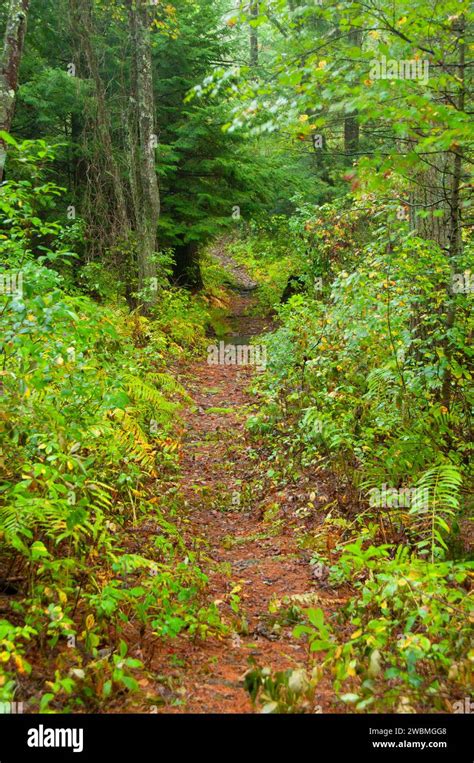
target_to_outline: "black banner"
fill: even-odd
[[[132,761],[155,760],[176,755],[214,759],[234,755],[253,761],[285,752],[293,758],[310,753],[315,760],[321,759],[323,753],[336,756],[336,761],[355,754],[363,759],[379,760],[412,758],[422,761],[441,760],[472,763],[472,724],[470,714],[434,715],[219,715],[168,715],[164,714],[130,715],[17,715],[0,715],[0,763],[21,763],[25,761]]]

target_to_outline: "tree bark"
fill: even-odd
[[[179,285],[193,291],[199,291],[203,288],[203,284],[199,258],[199,250],[198,243],[194,241],[190,241],[175,247],[175,258],[174,277]]]
[[[450,333],[455,323],[456,315],[456,300],[452,292],[452,280],[458,269],[459,258],[462,253],[462,221],[461,212],[462,152],[459,146],[454,155],[452,163],[453,167],[451,189],[448,242],[447,250],[449,259],[451,278],[447,291],[448,295],[448,307],[445,327],[446,331],[445,352],[448,365],[445,370],[441,393],[441,399],[445,407],[449,409],[451,401],[452,373],[450,367],[450,363],[452,356],[452,349]],[[465,28],[465,17],[461,16],[457,23],[459,54],[458,78],[460,83],[457,106],[459,112],[464,112],[466,99],[465,80],[465,63],[466,43],[464,38]]]
[[[11,0],[7,18],[0,69],[0,131],[10,132],[13,118],[16,92],[18,85],[19,71],[23,49],[29,8],[29,0]],[[6,155],[6,143],[0,139],[0,182],[2,182]]]
[[[259,61],[259,47],[258,34],[257,27],[250,26],[250,66],[253,68],[257,68]],[[250,13],[253,18],[258,18],[259,12],[259,4],[258,0],[253,0],[250,4]]]
[[[149,26],[150,22],[147,6],[140,4],[132,4],[131,12],[132,37],[134,46],[135,64],[133,68],[135,79],[132,96],[135,100],[137,113],[138,173],[136,192],[138,196],[137,222],[138,244],[137,258],[138,272],[138,283],[141,291],[150,285],[150,280],[156,277],[157,269],[153,258],[157,248],[157,226],[160,214],[160,196],[155,164],[155,151],[157,139],[154,126],[154,101],[151,47]],[[156,299],[156,291],[145,300],[145,306]]]
[[[346,114],[344,121],[344,150],[347,155],[355,155],[359,150],[360,127],[356,110],[350,114]],[[349,34],[349,41],[352,46],[361,48],[362,43],[362,32],[358,29],[352,29]]]
[[[109,116],[104,85],[100,72],[96,52],[92,44],[93,32],[92,7],[91,0],[70,0],[71,18],[78,43],[78,49],[83,55],[87,69],[87,74],[94,82],[97,112],[96,119],[96,127],[102,155],[101,159],[105,170],[105,177],[109,176],[108,191],[115,207],[115,238],[121,238],[129,229],[127,207],[120,170],[114,155]]]

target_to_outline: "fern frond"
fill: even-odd
[[[456,466],[447,463],[438,465],[424,472],[419,478],[409,514],[415,518],[415,526],[423,539],[418,545],[431,545],[431,559],[434,563],[437,544],[446,550],[447,547],[443,536],[451,531],[450,523],[459,511],[459,494],[462,483],[462,475]]]
[[[117,437],[120,443],[129,457],[142,466],[145,471],[151,473],[155,466],[155,452],[152,445],[149,442],[146,434],[136,419],[132,418],[129,414],[121,409],[115,409],[112,416],[120,423],[120,427],[117,432]]]
[[[157,373],[148,374],[147,378],[155,384],[167,394],[170,395],[178,395],[186,402],[192,402],[192,398],[184,387],[170,374],[161,372],[155,372]]]
[[[133,376],[128,376],[126,380],[127,384],[127,392],[130,398],[135,402],[141,401],[142,402],[148,403],[158,408],[166,408],[173,405],[154,387],[146,383],[137,377]]]
[[[365,396],[368,399],[381,398],[385,398],[389,395],[393,394],[397,387],[397,377],[392,368],[386,367],[372,369],[367,378],[367,392]]]

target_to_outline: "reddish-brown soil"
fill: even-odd
[[[224,620],[230,624],[229,636],[194,641],[185,635],[166,646],[155,646],[148,666],[152,675],[165,679],[165,685],[154,684],[163,701],[156,711],[180,713],[222,713],[255,712],[242,681],[252,656],[258,664],[278,670],[305,666],[307,658],[305,645],[291,637],[293,625],[274,628],[269,612],[270,601],[294,594],[316,594],[323,609],[332,610],[340,606],[340,600],[312,578],[308,555],[298,547],[291,519],[295,506],[287,504],[285,493],[272,493],[265,484],[266,458],[250,441],[245,424],[248,412],[257,402],[249,390],[254,370],[250,367],[208,365],[206,357],[181,369],[180,380],[196,401],[196,409],[186,411],[179,494],[188,524],[186,536],[204,539],[207,559],[204,568],[209,577],[208,600],[217,602]],[[270,326],[265,320],[246,315],[254,299],[249,295],[235,294],[231,307],[235,332],[240,335],[258,334]],[[331,692],[327,685],[314,701],[326,712],[331,712]],[[233,613],[229,605],[231,591],[236,588],[240,599],[239,612]]]

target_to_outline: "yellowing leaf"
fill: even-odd
[[[22,657],[18,654],[14,654],[13,657],[15,663],[19,673],[23,675],[26,671]]]

